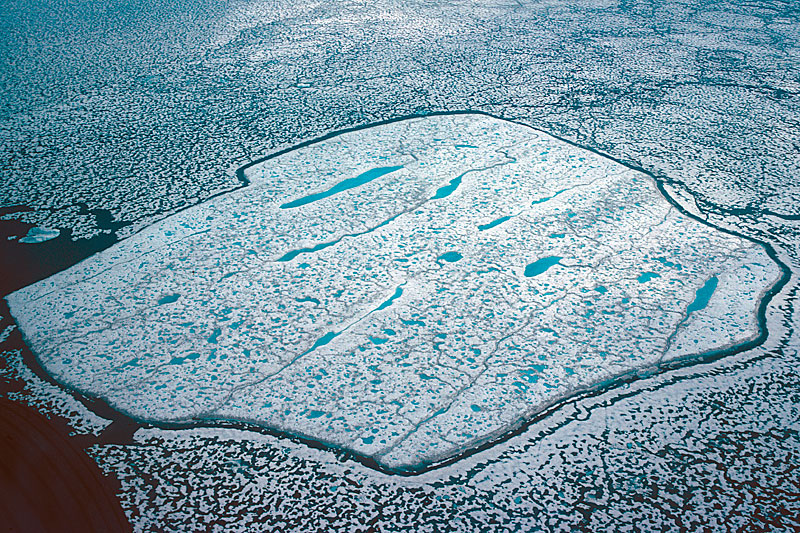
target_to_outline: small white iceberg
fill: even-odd
[[[31,244],[44,242],[55,238],[60,235],[60,230],[58,229],[42,227],[32,227],[25,236],[19,239],[19,243],[24,243]]]

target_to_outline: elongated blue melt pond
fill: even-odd
[[[696,291],[696,296],[693,302],[691,302],[687,308],[687,318],[692,312],[704,309],[708,304],[718,285],[718,277],[713,276],[707,280],[703,286]]]
[[[452,194],[458,188],[462,181],[463,174],[455,178],[450,181],[448,185],[439,188],[433,198],[434,199],[439,199],[444,198]]]
[[[403,294],[403,290],[402,287],[398,287],[393,295],[387,300],[380,305],[376,310],[379,311],[387,308],[393,304],[393,302]]]
[[[540,259],[526,266],[524,273],[525,277],[533,277],[541,274],[553,266],[559,263],[562,257],[556,256],[549,256]]]
[[[158,305],[163,305],[176,302],[180,297],[180,294],[172,294],[164,296],[157,301]]]
[[[311,253],[319,251],[334,245],[338,243],[341,239],[337,239],[337,240],[321,243],[312,247],[299,249],[290,251],[283,256],[277,259],[277,261],[282,262],[286,262],[290,261],[299,255],[303,253]]]
[[[403,166],[390,166],[388,167],[378,167],[367,171],[353,178],[346,179],[338,183],[329,189],[325,191],[307,196],[281,205],[282,209],[296,208],[305,205],[321,200],[350,189],[358,187],[380,177],[403,168]]]
[[[661,276],[657,273],[653,272],[644,272],[636,279],[640,283],[645,283],[655,278],[657,278]]]
[[[480,231],[488,230],[501,224],[511,219],[511,216],[506,216],[499,218],[486,224],[480,225],[477,226]]]
[[[443,254],[438,257],[436,261],[456,262],[462,259],[464,257],[459,253],[454,251],[450,251]]]
[[[312,347],[307,350],[301,354],[298,358],[308,354],[314,351],[319,348],[328,344],[340,334],[340,332],[335,332],[331,331],[326,333],[315,342]]]
[[[532,205],[543,203],[552,199],[566,191],[566,189],[562,189],[552,195],[548,197],[545,197],[538,199],[532,201],[531,204]]]

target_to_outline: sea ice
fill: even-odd
[[[31,244],[44,242],[55,238],[60,235],[60,230],[56,229],[41,227],[32,227],[25,236],[19,239],[19,243],[24,243]]]
[[[762,246],[693,221],[669,204],[646,175],[522,125],[480,115],[457,115],[411,119],[342,134],[248,166],[249,186],[178,213],[67,270],[8,296],[11,311],[43,366],[64,384],[103,398],[118,409],[151,422],[229,419],[246,421],[347,449],[399,470],[415,470],[501,435],[564,397],[667,362],[729,347],[755,338],[759,330],[756,313],[761,296],[781,274]]]

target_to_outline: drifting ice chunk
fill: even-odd
[[[103,397],[119,409],[146,420],[238,419],[305,436],[369,456],[389,468],[412,470],[453,455],[511,429],[559,399],[614,378],[672,360],[742,343],[757,336],[756,309],[764,291],[779,278],[779,269],[760,246],[693,221],[671,207],[645,175],[521,125],[475,114],[409,120],[340,135],[252,165],[246,171],[252,185],[172,216],[72,268],[12,294],[8,299],[14,315],[45,368],[66,385]]]
[[[19,243],[28,243],[28,244],[44,242],[55,238],[60,235],[60,230],[56,229],[41,227],[32,227],[25,236],[19,239]]]

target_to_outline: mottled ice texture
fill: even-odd
[[[8,296],[12,312],[45,368],[65,384],[107,399],[114,407],[146,420],[239,419],[326,442],[371,457],[390,468],[411,469],[451,456],[510,430],[559,399],[625,374],[652,369],[661,363],[734,345],[757,336],[756,310],[761,295],[781,274],[761,246],[693,221],[669,205],[648,176],[524,126],[477,114],[407,120],[344,134],[259,163],[246,170],[252,185],[176,214],[72,268]]]

